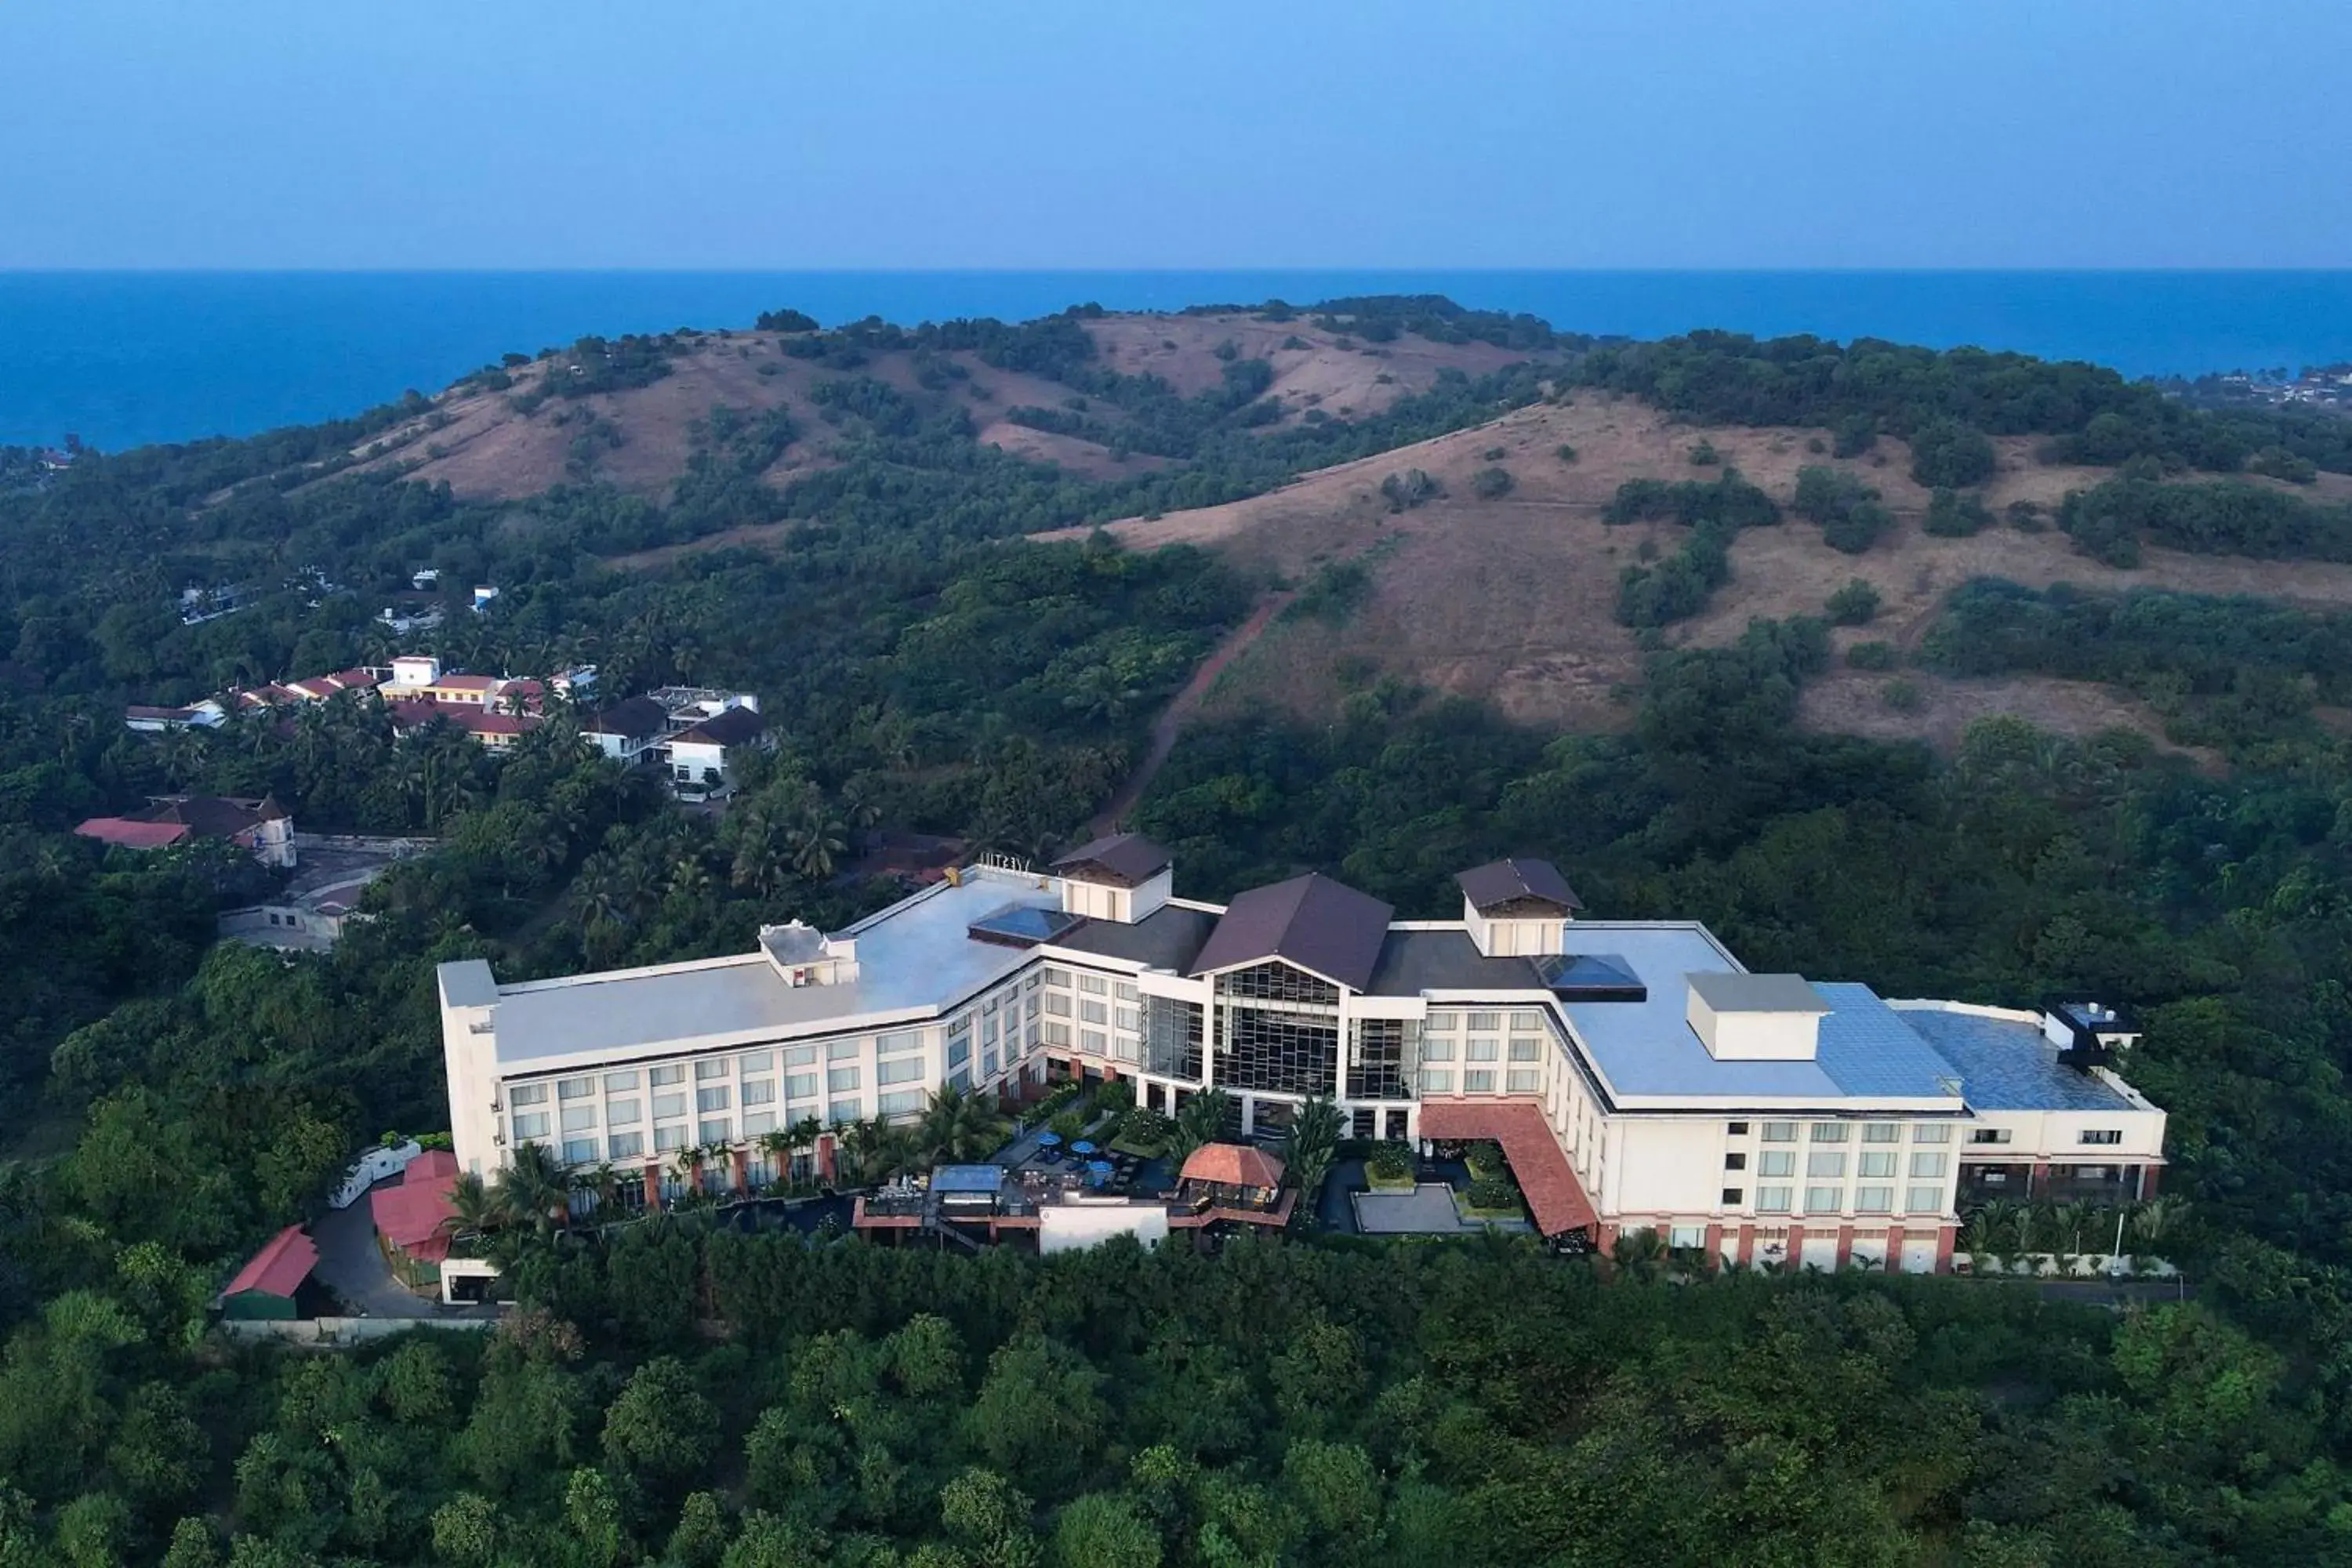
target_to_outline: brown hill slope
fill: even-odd
[[[802,434],[766,477],[777,482],[824,463],[827,425],[809,395],[823,381],[869,374],[911,395],[923,390],[912,351],[877,351],[853,371],[785,354],[772,331],[708,332],[678,341],[668,374],[648,385],[573,398],[545,395],[570,373],[561,358],[541,360],[512,371],[513,385],[493,391],[463,383],[435,398],[429,412],[361,447],[363,468],[402,467],[420,481],[445,481],[466,499],[520,500],[561,482],[593,478],[654,500],[665,496],[695,449],[694,426],[719,405],[756,414],[789,410]],[[1276,374],[1265,397],[1279,400],[1283,416],[1262,429],[1296,423],[1316,408],[1339,417],[1376,413],[1407,394],[1427,390],[1444,369],[1479,375],[1531,356],[1482,343],[1444,344],[1406,334],[1385,345],[1359,344],[1303,320],[1278,325],[1239,313],[1199,316],[1109,315],[1083,322],[1107,370],[1161,376],[1184,395],[1218,384],[1227,357],[1268,359]],[[1016,425],[1005,416],[1018,405],[1058,407],[1080,394],[1058,381],[990,367],[971,353],[935,356],[964,374],[959,378],[931,377],[940,393],[966,404],[982,441],[1094,478],[1147,472],[1160,460]]]
[[[2151,549],[2140,568],[2116,571],[2076,553],[2064,535],[1997,526],[1968,540],[1929,537],[1917,526],[1929,497],[1908,479],[1909,453],[1895,440],[1864,458],[1838,462],[1808,448],[1824,432],[1786,428],[1696,430],[1634,401],[1581,395],[1572,405],[1528,406],[1486,426],[1307,476],[1281,490],[1228,505],[1112,525],[1132,545],[1198,542],[1296,582],[1334,561],[1359,559],[1371,575],[1368,598],[1339,624],[1293,616],[1276,622],[1226,674],[1206,707],[1211,714],[1276,707],[1319,719],[1344,692],[1385,673],[1491,701],[1509,716],[1540,724],[1608,727],[1625,720],[1624,689],[1641,672],[1635,636],[1612,619],[1619,573],[1649,545],[1662,554],[1678,548],[1685,531],[1671,522],[1608,527],[1600,515],[1622,481],[1638,477],[1707,479],[1719,470],[1690,461],[1700,441],[1787,504],[1801,466],[1821,463],[1851,470],[1882,491],[1898,527],[1858,558],[1828,549],[1816,527],[1799,519],[1740,534],[1731,552],[1735,575],[1701,617],[1668,628],[1671,642],[1717,646],[1737,637],[1751,617],[1821,613],[1829,593],[1855,576],[1877,587],[1885,605],[1872,626],[1837,633],[1841,647],[1868,637],[1916,644],[1952,588],[1978,574],[2041,586],[2062,581],[2105,588],[2147,585],[2322,605],[2352,604],[2352,567],[2185,555]],[[1841,670],[1808,690],[1808,719],[1827,728],[1947,740],[1978,713],[2011,710],[2076,733],[2124,722],[2154,731],[2154,717],[2109,689],[2048,680],[1951,683],[1909,675],[1919,705],[1891,708],[1884,698],[1889,677]],[[2040,464],[2027,437],[2000,440],[2000,469],[1983,493],[1996,514],[2021,499],[2048,506],[2107,472]],[[1378,489],[1384,477],[1418,468],[1444,486],[1444,498],[1393,514]],[[1516,482],[1501,500],[1476,500],[1474,476],[1490,466],[1505,468]],[[2315,489],[2323,496],[2352,495],[2352,479],[2330,474]]]

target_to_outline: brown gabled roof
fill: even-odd
[[[1138,886],[1169,867],[1172,858],[1165,848],[1138,833],[1121,832],[1103,837],[1066,852],[1052,863],[1053,871],[1082,880],[1130,888]]]
[[[1198,954],[1192,973],[1200,976],[1277,957],[1353,991],[1365,991],[1376,966],[1393,911],[1391,906],[1319,874],[1310,874],[1244,892],[1232,901]]]
[[[274,801],[199,796],[156,797],[148,808],[130,815],[132,821],[184,824],[200,837],[228,837],[251,829],[264,820],[285,815]]]
[[[673,737],[673,742],[699,742],[726,746],[742,744],[757,739],[766,729],[764,718],[757,710],[739,706],[728,709]]]
[[[581,727],[586,732],[619,735],[634,739],[661,734],[667,728],[667,711],[650,697],[639,696],[619,702],[598,712]]]
[[[1286,1167],[1281,1161],[1259,1150],[1246,1145],[1215,1142],[1202,1145],[1186,1159],[1180,1173],[1181,1181],[1199,1181],[1231,1186],[1273,1188],[1280,1186]]]
[[[1554,865],[1547,860],[1533,858],[1504,858],[1461,873],[1455,878],[1472,906],[1483,914],[1568,914],[1583,908],[1580,900]]]

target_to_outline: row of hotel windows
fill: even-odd
[[[1894,1214],[1896,1187],[1891,1184],[1866,1184],[1854,1187],[1853,1211],[1863,1214]],[[1805,1186],[1803,1214],[1836,1214],[1843,1212],[1845,1187],[1840,1184]],[[1910,1184],[1903,1189],[1905,1213],[1941,1213],[1946,1204],[1942,1184]],[[1756,1190],[1755,1210],[1764,1214],[1794,1213],[1795,1187],[1787,1184],[1759,1185]],[[1743,1188],[1722,1188],[1721,1202],[1726,1208],[1739,1208],[1747,1195]]]
[[[1531,1094],[1540,1092],[1542,1073],[1537,1068],[1511,1069],[1504,1075],[1505,1086],[1503,1092],[1513,1094]],[[1423,1094],[1454,1094],[1454,1073],[1450,1069],[1433,1069],[1425,1068],[1421,1072],[1421,1087]],[[1496,1073],[1491,1069],[1468,1069],[1462,1074],[1462,1092],[1467,1094],[1496,1093]]]
[[[1849,1141],[1852,1123],[1836,1121],[1806,1124],[1806,1142],[1817,1143],[1842,1143]],[[1911,1139],[1916,1143],[1944,1144],[1952,1141],[1949,1122],[1915,1122],[1911,1124]],[[1892,1143],[1903,1141],[1903,1124],[1895,1122],[1863,1123],[1862,1142],[1868,1143]],[[1769,1144],[1797,1142],[1799,1124],[1793,1121],[1765,1121],[1761,1123],[1760,1141]],[[1979,1128],[1970,1130],[1967,1141],[1970,1145],[2005,1145],[2011,1142],[2011,1129]],[[2082,1131],[2077,1138],[2081,1145],[2109,1146],[2120,1144],[2124,1137],[2120,1129],[2101,1129]],[[1752,1123],[1743,1121],[1727,1123],[1727,1134],[1736,1137],[1748,1136]]]
[[[1858,1157],[1857,1174],[1864,1179],[1891,1179],[1897,1175],[1899,1155],[1894,1152],[1865,1152]],[[1807,1154],[1805,1174],[1810,1178],[1844,1178],[1848,1156],[1842,1152],[1816,1152]],[[1790,1177],[1795,1174],[1795,1151],[1768,1149],[1757,1154],[1755,1171],[1761,1177]],[[1940,1151],[1914,1152],[1909,1158],[1909,1174],[1912,1179],[1940,1179],[1946,1174],[1948,1156]],[[1746,1152],[1730,1152],[1725,1157],[1725,1170],[1744,1171],[1749,1168]]]

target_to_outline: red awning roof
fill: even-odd
[[[1280,1186],[1284,1170],[1283,1162],[1256,1149],[1233,1143],[1213,1143],[1202,1145],[1184,1161],[1180,1179],[1237,1186],[1271,1188]]]
[[[298,1224],[282,1230],[247,1261],[222,1291],[225,1297],[257,1290],[270,1295],[290,1299],[317,1262],[317,1247]]]
[[[99,817],[84,821],[74,830],[78,836],[88,837],[110,845],[136,849],[151,849],[170,846],[188,836],[191,830],[186,824],[171,822],[143,822],[114,817]]]
[[[406,1166],[398,1185],[378,1185],[370,1194],[371,1210],[379,1233],[386,1239],[414,1256],[435,1258],[446,1255],[448,1237],[442,1232],[454,1215],[450,1195],[459,1170],[452,1152],[435,1149],[420,1155]]]
[[[1423,1101],[1420,1113],[1419,1135],[1425,1140],[1463,1141],[1491,1140],[1500,1144],[1540,1233],[1550,1236],[1593,1226],[1597,1215],[1538,1107],[1527,1101]]]

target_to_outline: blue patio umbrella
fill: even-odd
[[[1073,1153],[1084,1156],[1095,1154],[1097,1147],[1092,1142],[1081,1139],[1074,1142],[1070,1146]]]
[[[1047,1131],[1039,1134],[1038,1142],[1041,1147],[1050,1148],[1059,1146],[1062,1142],[1061,1135],[1051,1131]]]
[[[1092,1186],[1099,1186],[1105,1184],[1112,1173],[1113,1168],[1108,1161],[1090,1161],[1087,1166],[1088,1184]]]

